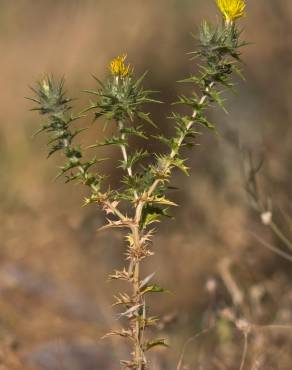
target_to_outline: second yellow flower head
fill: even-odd
[[[125,64],[125,59],[126,61],[127,56],[126,54],[117,57],[111,61],[109,68],[113,76],[124,77],[128,76],[131,72],[131,66]]]
[[[243,16],[246,5],[245,1],[243,0],[216,0],[217,5],[220,10],[224,16],[227,22],[231,22]]]

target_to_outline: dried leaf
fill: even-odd
[[[150,280],[154,277],[155,273],[155,272],[149,275],[144,279],[142,280],[144,281],[141,281],[139,289],[141,290],[142,288],[148,284]]]

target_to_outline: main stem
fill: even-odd
[[[132,271],[132,282],[133,288],[134,306],[139,306],[134,322],[134,325],[132,329],[134,334],[134,344],[133,357],[137,370],[146,370],[146,359],[143,347],[143,340],[144,324],[140,314],[142,311],[145,316],[145,301],[140,292],[140,259],[139,257],[141,253],[141,232],[139,227],[141,219],[142,213],[143,212],[137,211],[140,203],[139,201],[135,215],[135,224],[132,228],[132,235],[134,247],[134,254],[131,258],[129,271]],[[124,162],[125,162],[127,172],[129,177],[133,177],[133,172],[132,167],[128,165],[128,153],[125,145],[121,144],[120,146]],[[121,119],[118,123],[118,126],[121,136],[123,142],[127,136],[123,133],[124,123]],[[135,190],[134,196],[137,201],[138,195]]]
[[[146,306],[144,297],[141,293],[140,284],[141,279],[140,276],[140,272],[141,256],[143,255],[142,244],[142,232],[140,228],[142,213],[143,206],[141,201],[139,201],[136,208],[135,217],[134,221],[135,225],[132,230],[133,241],[134,247],[134,257],[130,263],[132,264],[133,278],[132,276],[133,287],[134,305],[139,306],[135,320],[135,324],[133,328],[134,332],[135,339],[134,346],[134,361],[136,365],[136,370],[146,370],[147,366],[147,362],[145,354],[144,342],[144,334],[146,315]]]
[[[139,309],[137,310],[137,314],[135,318],[135,325],[133,329],[135,334],[134,351],[134,359],[136,366],[137,370],[146,370],[146,360],[143,347],[143,337],[144,327],[143,320],[141,320],[141,312],[145,313],[145,302],[141,294],[140,289],[140,259],[136,257],[134,261],[132,261],[133,265],[133,295],[135,300],[134,305],[139,305]],[[141,251],[141,233],[139,229],[139,224],[134,227],[133,232],[133,239],[135,251],[136,256],[139,256]]]

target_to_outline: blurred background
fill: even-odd
[[[150,0],[146,1],[82,0],[0,0],[1,89],[0,96],[0,213],[1,217],[0,280],[0,369],[71,370],[85,370],[118,369],[120,358],[127,358],[128,347],[118,339],[100,340],[109,328],[121,325],[111,307],[112,296],[120,287],[106,281],[107,274],[122,264],[122,233],[96,233],[104,217],[95,207],[80,208],[84,194],[80,187],[53,180],[60,160],[59,156],[47,161],[46,141],[44,137],[31,138],[40,123],[39,117],[29,110],[33,105],[23,97],[31,95],[29,88],[47,72],[66,77],[66,89],[71,97],[76,98],[76,111],[88,103],[88,97],[79,91],[96,86],[90,74],[103,78],[106,74],[108,62],[117,55],[126,52],[138,75],[149,70],[145,85],[159,91],[158,98],[168,103],[174,101],[182,87],[174,82],[189,75],[196,67],[187,54],[195,49],[196,43],[189,33],[196,33],[203,18],[217,22],[220,17],[213,0]],[[290,262],[267,249],[258,238],[289,254],[288,246],[274,235],[248,203],[242,171],[244,152],[252,152],[256,162],[264,157],[264,164],[259,174],[259,182],[263,199],[272,198],[274,219],[287,237],[291,237],[292,217],[291,192],[292,128],[292,3],[287,0],[249,0],[246,17],[242,19],[243,38],[252,42],[243,49],[243,70],[246,81],[237,80],[237,94],[226,94],[228,115],[218,109],[210,111],[209,119],[217,124],[217,133],[205,132],[199,139],[200,145],[189,156],[193,175],[188,178],[177,172],[172,183],[180,187],[170,196],[181,205],[175,212],[176,220],[164,220],[155,239],[155,254],[144,271],[155,271],[157,281],[173,293],[160,297],[155,297],[149,302],[153,313],[163,318],[156,335],[169,338],[170,349],[153,352],[152,370],[175,370],[185,348],[181,369],[239,369],[241,365],[246,325],[251,325],[244,369],[263,370],[290,370],[292,366],[292,266]],[[171,123],[165,118],[170,112],[169,104],[151,108],[154,119],[165,132]],[[93,143],[100,132],[97,122],[82,139],[86,142]],[[79,124],[85,126],[93,121],[90,115]]]

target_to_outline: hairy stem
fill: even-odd
[[[141,311],[145,317],[146,313],[145,301],[140,291],[140,261],[139,256],[134,263],[134,273],[133,280],[134,284],[133,289],[134,287],[137,303],[137,304],[141,305],[138,316],[136,318],[136,335],[137,339],[135,352],[137,358],[136,358],[138,366],[138,370],[144,370],[146,367],[146,359],[144,353],[142,340],[143,336],[144,328],[144,323],[142,328],[141,326],[140,313]],[[140,256],[142,251],[141,252],[142,247],[141,240],[141,231],[139,227],[142,215],[140,212],[139,204],[136,210],[136,214],[135,219],[136,225],[134,229],[133,239],[134,241],[134,246],[136,250],[136,255]],[[145,318],[144,316],[142,322],[143,322]]]
[[[143,335],[144,329],[143,320],[141,320],[141,311],[145,316],[145,302],[142,295],[140,291],[140,261],[139,257],[141,253],[141,247],[142,249],[141,240],[141,233],[137,224],[133,229],[132,232],[134,246],[134,250],[135,256],[131,262],[133,266],[133,274],[132,281],[133,287],[134,305],[139,307],[136,314],[135,319],[135,324],[133,328],[135,340],[134,345],[134,361],[136,365],[137,370],[142,370],[146,369],[146,359],[144,354],[143,345]]]
[[[128,155],[126,147],[124,144],[121,144],[120,146],[123,158],[126,165],[127,166],[126,169],[129,176],[129,177],[133,177],[133,171],[131,166],[128,166]],[[118,123],[118,126],[121,133],[121,137],[122,141],[124,141],[126,137],[125,133],[122,133],[123,127],[124,129],[124,125],[123,121],[120,120]],[[135,190],[134,195],[135,199],[139,198],[138,197],[138,195],[136,191]]]
[[[130,264],[129,271],[132,276],[132,287],[134,300],[133,303],[133,307],[139,307],[135,316],[133,327],[132,327],[134,339],[133,360],[137,370],[142,370],[146,369],[146,359],[143,348],[143,335],[144,329],[141,318],[141,312],[145,313],[145,301],[140,291],[140,261],[139,257],[141,254],[141,233],[139,226],[142,214],[140,210],[139,202],[136,208],[134,221],[135,225],[131,228],[134,247],[134,251],[130,256]],[[132,167],[128,165],[128,155],[126,145],[122,144],[120,146],[127,173],[129,177],[133,177],[133,172]],[[124,123],[121,119],[118,123],[118,126],[121,136],[122,141],[124,142],[127,134],[123,133]],[[134,193],[134,198],[138,200],[138,194],[136,190]]]

